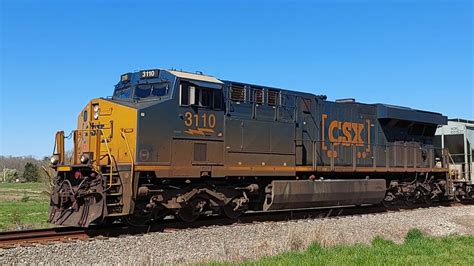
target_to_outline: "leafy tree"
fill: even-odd
[[[15,182],[16,178],[17,180],[18,175],[17,171],[14,169],[5,168],[1,173],[0,179],[1,177],[3,183],[4,182]]]
[[[25,165],[23,173],[23,178],[24,178],[29,182],[34,182],[38,181],[39,174],[39,170],[37,165],[33,164],[34,163],[27,162]]]

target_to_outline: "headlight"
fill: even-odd
[[[96,121],[99,117],[99,113],[100,109],[98,104],[94,104],[96,105],[93,105],[93,110],[94,112],[93,117]]]
[[[51,156],[50,161],[52,165],[57,165],[59,162],[59,155],[55,154],[56,155]]]
[[[80,158],[80,162],[83,164],[87,164],[89,162],[90,158],[88,154],[84,153],[85,154],[82,154]]]

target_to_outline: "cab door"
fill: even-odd
[[[180,118],[180,124],[175,132],[179,132],[179,138],[174,138],[173,143],[172,164],[175,166],[172,174],[176,176],[192,176],[196,177],[205,176],[212,176],[216,166],[222,166],[224,155],[223,120],[224,112],[222,85],[213,83],[182,80],[179,85],[180,99],[178,111],[178,115]]]
[[[320,122],[319,117],[316,116],[318,107],[317,101],[311,97],[297,97],[298,115],[296,131],[297,140],[296,143],[296,165],[304,165],[306,166],[315,164],[317,139],[319,130],[319,124]]]

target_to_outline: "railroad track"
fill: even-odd
[[[36,244],[44,244],[54,242],[64,242],[84,240],[101,237],[101,238],[114,237],[125,235],[134,235],[143,234],[151,232],[167,232],[176,230],[237,224],[247,224],[261,222],[271,222],[317,218],[321,219],[376,214],[398,211],[409,211],[414,209],[418,209],[441,206],[459,206],[464,205],[459,203],[439,203],[430,206],[422,205],[416,205],[408,207],[398,208],[388,208],[380,206],[363,206],[340,208],[317,209],[286,211],[267,212],[263,213],[259,212],[247,213],[237,219],[233,219],[218,217],[208,217],[192,223],[185,223],[174,220],[164,220],[162,223],[139,227],[132,227],[121,224],[114,224],[108,227],[92,227],[88,228],[68,227],[60,227],[52,228],[4,232],[0,232],[0,248],[10,248],[18,246],[26,246]]]
[[[59,228],[53,228],[41,229],[27,230],[4,232],[0,232],[0,248],[5,248],[12,247],[18,245],[27,245],[35,243],[45,243],[55,241],[83,240],[89,238],[85,229],[80,228],[68,227],[61,227]]]

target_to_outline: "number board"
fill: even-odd
[[[140,72],[140,78],[154,78],[158,77],[159,73],[159,70],[155,69],[157,70],[145,70]]]
[[[126,82],[129,81],[130,77],[128,72],[127,74],[125,74],[121,75],[121,80],[122,82]]]

